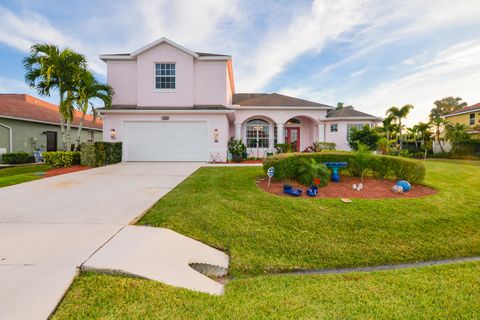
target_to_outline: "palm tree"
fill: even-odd
[[[431,126],[427,123],[421,122],[419,122],[416,126],[419,133],[420,133],[421,137],[421,145],[423,146],[425,143],[425,138],[429,136],[430,136],[429,127]]]
[[[418,132],[418,127],[415,125],[411,128],[406,129],[408,130],[410,136],[414,141],[416,149],[418,149],[418,145],[417,141],[419,130]]]
[[[440,138],[441,133],[441,129],[445,124],[446,123],[444,119],[441,115],[439,110],[437,108],[433,108],[435,109],[432,109],[429,116],[430,120],[430,125],[434,127],[435,131],[435,140],[439,145],[442,153],[444,153],[444,151]]]
[[[74,110],[72,104],[65,103],[66,95],[70,95],[75,76],[83,69],[86,69],[87,63],[84,56],[68,48],[60,50],[58,46],[51,44],[37,44],[32,45],[29,55],[22,60],[26,71],[25,80],[30,87],[35,88],[40,95],[49,96],[54,89],[58,90],[59,96],[59,106],[61,134],[64,151],[70,146],[70,125],[74,115]]]
[[[394,117],[390,115],[389,115],[382,121],[383,125],[383,128],[385,132],[387,140],[390,140],[390,134],[394,126]]]
[[[400,148],[401,150],[403,145],[402,140],[402,119],[406,118],[407,116],[414,107],[410,104],[408,104],[400,108],[393,106],[387,110],[387,116],[390,116],[398,122],[398,137],[400,144]]]
[[[75,85],[70,96],[66,100],[66,102],[76,106],[79,111],[83,113],[80,122],[75,141],[75,145],[74,149],[77,150],[79,146],[80,142],[81,133],[86,114],[87,114],[89,107],[91,107],[94,118],[96,117],[96,111],[91,99],[100,99],[106,108],[111,108],[112,99],[114,92],[112,87],[106,84],[101,83],[95,79],[91,72],[87,70],[83,70],[76,79]]]
[[[470,139],[470,136],[467,131],[468,130],[468,126],[464,124],[458,123],[455,124],[447,123],[445,127],[446,129],[445,139],[449,141],[453,144],[459,142],[465,141]]]

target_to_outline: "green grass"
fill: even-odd
[[[87,273],[77,278],[52,319],[228,319],[478,319],[480,315],[480,263],[461,263],[461,264],[368,273],[355,273],[343,275],[258,277],[231,281],[227,284],[225,296],[213,296],[170,287],[157,282],[135,278]]]
[[[0,188],[34,180],[41,178],[42,177],[34,173],[40,172],[44,172],[50,168],[46,165],[24,165],[22,166],[14,167],[10,168],[0,169]]]
[[[438,189],[438,194],[428,197],[412,199],[356,200],[350,204],[345,204],[336,199],[298,199],[275,196],[262,191],[255,184],[256,177],[263,175],[261,168],[255,167],[229,168],[202,168],[163,198],[140,220],[138,224],[166,227],[228,252],[231,258],[229,273],[235,276],[244,276],[298,269],[352,267],[439,259],[480,255],[480,167],[470,163],[433,161],[427,163],[426,183]]]

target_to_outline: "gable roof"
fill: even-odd
[[[59,125],[60,121],[60,115],[58,110],[58,106],[26,94],[0,94],[0,118],[4,117],[21,120]],[[103,126],[102,120],[98,118],[94,119],[92,115],[86,115],[84,123],[85,128],[101,130]],[[75,110],[75,117],[72,122],[72,126],[78,126],[81,118],[81,112]]]
[[[151,49],[159,45],[166,43],[174,47],[183,52],[188,54],[197,59],[202,60],[230,60],[232,56],[221,54],[208,53],[191,51],[191,50],[165,37],[163,37],[145,46],[130,53],[112,54],[104,54],[100,55],[100,59],[104,61],[113,60],[131,60],[135,59],[138,55]]]
[[[334,107],[323,104],[306,100],[293,97],[276,93],[267,94],[265,93],[256,94],[248,93],[240,93],[234,95],[233,98],[234,104],[237,104],[241,106],[250,106],[273,107],[315,107],[326,108],[330,109]]]
[[[354,109],[353,107],[344,107],[342,108],[336,109],[328,112],[326,117],[329,118],[364,118],[381,119],[379,118],[374,116]]]
[[[461,114],[473,112],[480,111],[480,103],[478,103],[476,104],[462,108],[458,110],[453,111],[445,115],[445,117],[448,117]]]

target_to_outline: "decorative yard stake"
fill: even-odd
[[[274,175],[275,170],[274,167],[270,167],[267,171],[267,174],[269,178],[268,179],[268,183],[267,187],[271,187],[270,186],[271,179]]]

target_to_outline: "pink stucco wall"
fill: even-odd
[[[350,151],[350,148],[347,139],[347,130],[349,124],[363,124],[361,125],[369,124],[370,126],[374,126],[377,124],[373,121],[363,120],[332,120],[325,123],[325,138],[326,142],[332,142],[336,144],[337,150],[341,150]],[[330,124],[334,124],[338,124],[338,132],[330,132]]]
[[[214,104],[221,105],[229,105],[232,94],[227,92],[229,86],[227,72],[227,62],[218,60],[208,61],[198,60],[189,54],[167,43],[163,43],[148,50],[138,55],[135,60],[108,60],[107,65],[107,81],[114,89],[116,93],[113,104],[120,105],[159,106],[167,106],[171,107]],[[155,63],[176,63],[176,89],[159,90],[155,88]]]
[[[229,123],[226,114],[183,114],[167,113],[163,114],[141,113],[130,113],[108,114],[108,113],[104,115],[103,124],[103,139],[110,142],[117,141],[123,141],[123,137],[125,121],[162,121],[162,116],[169,116],[170,120],[167,121],[207,121],[207,134],[208,140],[207,147],[208,149],[207,154],[210,158],[210,154],[214,155],[219,154],[221,161],[226,161],[227,153],[227,143],[229,136]],[[219,141],[215,143],[214,136],[214,130],[218,128],[219,137]],[[116,135],[116,139],[112,140],[110,135],[111,129],[115,129]]]
[[[113,61],[109,61],[107,65],[107,83],[114,88],[115,92],[112,102],[115,105],[137,105],[137,68],[136,61],[121,60],[119,61],[115,60]]]

